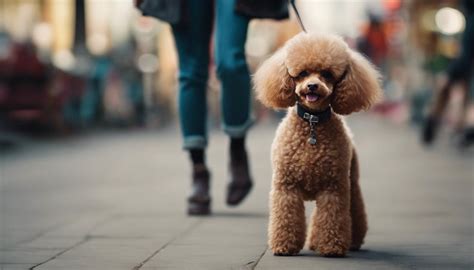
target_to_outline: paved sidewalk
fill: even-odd
[[[460,153],[444,144],[426,151],[419,145],[415,131],[406,127],[393,125],[368,116],[359,116],[350,120],[360,154],[362,178],[361,182],[368,210],[370,228],[363,251],[350,253],[347,258],[323,258],[305,249],[299,257],[274,257],[266,246],[267,205],[270,177],[269,149],[275,126],[270,124],[257,125],[249,137],[253,170],[256,186],[248,200],[238,208],[232,209],[224,205],[224,193],[226,181],[227,139],[220,133],[213,133],[208,158],[213,174],[213,216],[206,218],[190,218],[185,215],[185,198],[189,189],[189,171],[187,157],[180,149],[179,133],[174,129],[162,131],[127,131],[122,133],[91,135],[55,142],[51,141],[24,147],[14,152],[0,154],[0,269],[50,269],[54,270],[85,269],[115,270],[124,269],[326,269],[473,269],[473,153]]]

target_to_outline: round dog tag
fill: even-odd
[[[311,145],[315,145],[317,141],[316,138],[312,138],[312,137],[308,139],[308,141]]]

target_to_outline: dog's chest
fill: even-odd
[[[336,181],[342,170],[347,170],[350,158],[351,148],[351,142],[345,134],[342,125],[334,119],[333,123],[328,123],[328,125],[317,127],[316,132],[317,143],[313,145],[308,142],[310,135],[310,129],[306,122],[293,122],[291,121],[283,122],[281,129],[276,136],[273,154],[274,156],[274,166],[285,172],[287,182],[298,182],[305,190],[310,191],[318,189],[320,185],[324,185],[332,181]]]
[[[299,146],[294,148],[290,147],[286,147],[286,151],[285,155],[289,157],[288,164],[293,175],[302,180],[314,182],[314,181],[323,180],[334,176],[333,172],[339,167],[343,152],[331,141],[321,135],[317,135],[317,143],[313,145],[308,142],[309,136],[302,136],[302,140],[298,144]]]

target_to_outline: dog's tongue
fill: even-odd
[[[306,100],[309,102],[314,102],[318,100],[318,95],[314,94],[307,94],[306,96]]]

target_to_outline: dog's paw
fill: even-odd
[[[297,254],[298,253],[275,253],[274,251],[273,255],[276,256],[293,256]]]
[[[341,258],[346,256],[346,254],[345,253],[341,253],[333,252],[335,253],[329,252],[331,253],[321,253],[324,257],[335,258]]]
[[[318,249],[319,252],[322,256],[327,257],[344,257],[346,256],[346,252],[347,250],[339,246],[319,246]]]
[[[309,244],[308,247],[308,249],[313,251],[317,251],[317,245],[313,244]]]
[[[352,239],[352,241],[349,248],[350,251],[356,251],[360,250],[360,249],[364,242],[363,239]]]
[[[295,255],[299,253],[299,250],[295,249],[285,248],[272,248],[273,255],[276,256],[291,256]]]
[[[359,251],[360,249],[362,244],[351,244],[350,249],[349,247],[350,251]]]

